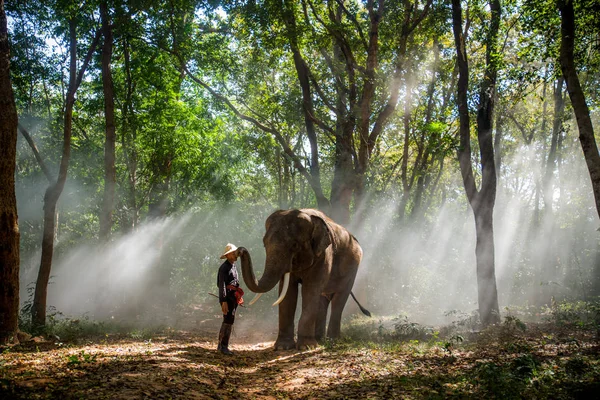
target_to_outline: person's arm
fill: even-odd
[[[218,274],[218,279],[217,283],[219,294],[219,302],[221,303],[226,302],[226,295],[225,274],[226,272],[222,265],[219,269]]]

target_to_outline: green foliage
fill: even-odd
[[[474,311],[470,313],[467,313],[460,310],[451,310],[444,313],[445,318],[450,319],[450,324],[443,327],[441,333],[446,336],[451,336],[459,333],[479,330],[481,326],[480,323],[478,311]]]
[[[510,333],[514,333],[517,330],[524,332],[528,329],[527,328],[526,324],[522,322],[519,318],[516,317],[511,315],[507,315],[505,318],[504,324],[503,324],[506,331]]]
[[[67,365],[71,366],[72,367],[76,367],[83,363],[92,363],[96,362],[97,354],[91,355],[93,354],[86,353],[85,350],[81,350],[79,353],[71,355],[67,358]]]
[[[461,335],[456,334],[448,339],[448,340],[441,342],[441,346],[444,350],[446,352],[450,355],[452,355],[453,349],[458,345],[463,342],[464,342],[464,337]]]
[[[432,336],[434,333],[430,327],[427,327],[415,322],[410,322],[407,317],[398,317],[396,322],[394,324],[394,331],[393,338],[400,340],[419,340],[423,341]]]
[[[600,301],[596,300],[592,301],[565,301],[559,303],[553,300],[552,304],[544,310],[547,315],[549,320],[556,324],[561,325],[577,327],[588,329],[595,329],[600,327]]]

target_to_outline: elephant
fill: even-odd
[[[265,269],[259,281],[255,275],[250,254],[246,248],[240,246],[237,251],[240,258],[244,282],[250,291],[261,294],[269,291],[279,282],[280,297],[273,305],[279,304],[279,331],[274,350],[303,349],[314,347],[324,338],[328,308],[331,303],[331,311],[327,333],[328,338],[337,338],[340,334],[342,312],[350,293],[364,314],[371,316],[369,312],[360,305],[351,291],[363,253],[362,249],[355,237],[342,226],[334,222],[322,212],[312,209],[277,210],[269,216],[265,223],[266,232],[263,241],[266,252]],[[299,284],[301,284],[302,311],[298,325],[297,344],[294,339],[294,318],[298,300]]]

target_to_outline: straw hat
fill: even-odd
[[[225,259],[227,254],[228,254],[237,250],[237,248],[234,244],[228,243],[225,247],[224,253],[220,256],[220,259]]]

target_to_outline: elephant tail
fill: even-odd
[[[371,313],[360,304],[353,293],[352,294],[352,290],[350,293],[355,302],[356,302],[362,313],[369,317],[371,317]]]

